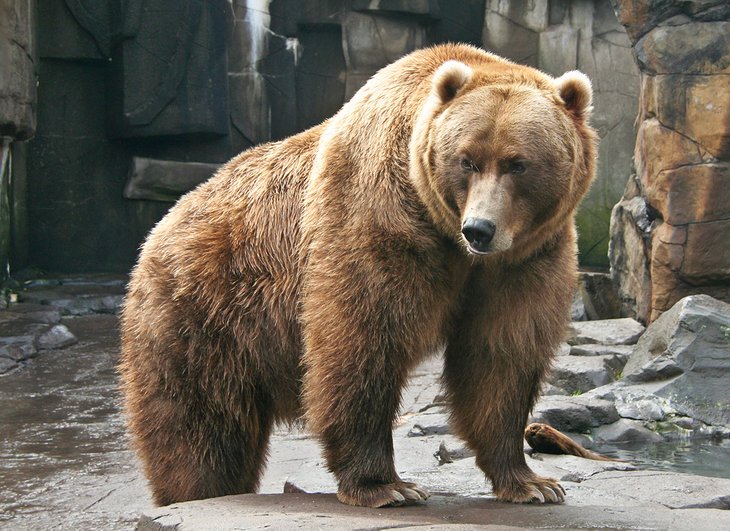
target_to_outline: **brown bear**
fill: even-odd
[[[304,418],[323,445],[328,467],[338,480],[338,497],[343,503],[376,507],[414,502],[428,496],[422,488],[402,480],[394,469],[392,427],[408,372],[428,355],[444,350],[443,381],[451,407],[453,429],[469,444],[499,500],[515,502],[561,502],[565,492],[555,480],[534,475],[525,462],[521,437],[556,347],[564,336],[576,280],[575,210],[595,174],[595,134],[588,124],[592,91],[586,76],[574,71],[556,79],[467,45],[443,45],[415,52],[380,70],[332,119],[293,137],[247,150],[222,167],[217,175],[182,198],[150,234],[132,274],[122,316],[121,376],[130,429],[158,504],[255,491],[265,464],[269,435],[275,422]]]

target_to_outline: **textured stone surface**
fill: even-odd
[[[627,217],[614,215],[612,233],[611,262],[624,306],[624,313],[645,320],[654,320],[684,296],[704,292],[730,301],[730,290],[726,289],[730,273],[730,244],[726,235],[728,230],[727,163],[730,157],[730,124],[727,119],[730,105],[727,77],[730,67],[730,8],[726,2],[710,1],[676,2],[672,0],[613,0],[619,19],[627,29],[641,73],[642,94],[638,119],[639,127],[635,155],[638,188],[625,198],[642,197],[654,212],[658,222],[648,226],[649,232],[662,230],[639,241],[648,266],[639,278],[627,275],[619,253],[625,251]]]
[[[638,343],[624,370],[624,378],[629,381],[640,382],[662,380],[667,381],[654,393],[667,399],[676,411],[710,424],[730,426],[730,396],[727,391],[730,378],[730,305],[705,295],[697,295],[684,298],[652,324]]]
[[[124,197],[131,199],[146,199],[150,200],[174,202],[184,193],[192,189],[212,176],[220,165],[214,164],[157,160],[139,157],[133,157],[128,180],[124,190]]]
[[[6,136],[21,140],[29,139],[34,133],[36,126],[36,65],[34,57],[34,43],[33,34],[34,14],[33,10],[34,2],[30,0],[1,0],[0,5],[0,136]]]
[[[568,432],[584,432],[594,427],[615,422],[620,418],[612,402],[592,397],[580,396],[548,396],[541,399],[534,408],[530,422],[540,422],[548,424],[561,431]]]
[[[553,369],[549,378],[549,382],[568,393],[581,393],[609,383],[615,379],[615,375],[622,369],[623,363],[620,359],[610,355],[604,356],[598,356],[585,357],[577,356],[566,356],[558,358],[553,365]]]
[[[67,277],[31,286],[20,294],[21,301],[34,304],[45,305],[65,316],[69,315],[76,316],[98,313],[117,313],[121,307],[124,291],[124,281],[122,277],[110,275],[102,276],[81,278]]]
[[[527,507],[517,504],[504,504],[485,497],[467,498],[435,495],[423,505],[383,510],[350,507],[339,504],[333,494],[307,494],[245,495],[183,503],[145,511],[137,524],[140,531],[164,531],[208,528],[213,521],[216,529],[225,530],[266,527],[286,529],[302,528],[331,529],[409,529],[450,530],[536,528],[544,529],[619,528],[637,528],[679,530],[689,522],[697,529],[721,529],[730,525],[730,512],[714,510],[728,506],[727,498],[720,493],[726,491],[730,482],[711,478],[696,478],[682,474],[622,471],[606,471],[597,473],[581,483],[566,482],[567,503],[557,508],[549,505]],[[566,468],[540,465],[546,472],[554,475],[570,467],[563,456],[558,462]],[[626,478],[631,479],[626,490],[621,484]],[[656,481],[657,489],[646,487]],[[692,507],[691,511],[674,507]],[[631,510],[617,510],[618,506]]]
[[[616,345],[628,345],[635,344],[645,329],[642,324],[630,318],[623,318],[619,319],[613,319],[579,322],[572,323],[574,334],[568,340],[569,345],[593,344]]]
[[[610,424],[598,427],[592,431],[593,438],[598,441],[611,443],[626,442],[638,443],[647,442],[658,442],[662,440],[661,436],[645,427],[643,422],[636,420],[626,419],[622,418],[615,422]]]
[[[650,272],[651,220],[645,199],[639,196],[635,196],[628,198],[624,198],[614,206],[611,217],[609,255],[612,281],[617,287],[621,315],[631,317],[646,323],[651,315],[652,282]]]
[[[730,219],[730,164],[697,164],[660,172],[647,192],[652,205],[659,210],[665,223],[678,226],[694,223]],[[682,246],[687,240],[674,241]]]
[[[64,324],[57,324],[52,327],[38,336],[35,341],[35,346],[40,350],[61,349],[76,343],[78,340]]]
[[[60,313],[57,309],[41,304],[18,303],[10,304],[4,312],[4,318],[17,319],[23,319],[43,323],[54,324],[59,322],[61,318]]]
[[[580,277],[579,291],[585,308],[587,320],[595,320],[620,318],[620,303],[616,288],[609,274],[604,273],[586,272],[581,272]]]
[[[635,346],[627,345],[613,345],[591,344],[583,344],[570,347],[570,356],[614,356],[620,359],[628,359]]]
[[[642,70],[650,74],[682,73],[687,74],[707,74],[730,73],[730,21],[706,22],[693,22],[686,19],[680,19],[677,25],[668,24],[654,29],[636,43],[636,55]]]
[[[229,6],[225,0],[213,0],[205,2],[169,0],[152,0],[142,5],[140,13],[135,13],[129,5],[122,12],[126,26],[125,39],[112,49],[109,115],[110,134],[114,137],[135,137],[190,134],[228,134],[229,129],[227,87],[227,53],[225,39]]]

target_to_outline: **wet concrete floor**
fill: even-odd
[[[134,456],[129,448],[120,411],[115,366],[118,356],[118,319],[112,315],[93,315],[64,319],[63,323],[79,338],[79,343],[65,349],[43,352],[20,369],[0,377],[0,527],[14,530],[67,529],[133,529],[139,513],[151,506],[144,481],[136,468]]]

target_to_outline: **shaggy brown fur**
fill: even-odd
[[[588,459],[604,461],[621,461],[590,451],[583,447],[561,432],[546,424],[538,423],[532,423],[526,428],[524,437],[528,443],[536,452],[559,455],[572,455]]]
[[[425,491],[400,479],[394,467],[391,429],[409,371],[426,356],[446,348],[444,380],[453,410],[453,426],[475,452],[499,499],[516,502],[563,500],[563,490],[554,480],[537,476],[527,467],[522,449],[523,429],[554,351],[564,335],[576,276],[574,213],[594,174],[594,134],[586,122],[590,104],[590,86],[584,75],[574,72],[557,80],[472,47],[449,44],[413,53],[380,71],[330,121],[288,139],[249,150],[225,165],[212,179],[181,199],[148,237],[131,280],[122,318],[122,379],[130,428],[158,504],[256,491],[273,423],[304,417],[323,443],[327,464],[339,482],[338,498],[345,503],[375,507],[426,499]],[[466,216],[488,219],[497,227],[490,248],[475,249],[460,233]]]

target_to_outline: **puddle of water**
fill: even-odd
[[[63,350],[43,352],[21,369],[0,377],[0,524],[10,529],[131,529],[139,512],[151,506],[145,483],[137,469],[135,459],[130,451],[119,406],[119,395],[114,366],[118,356],[117,319],[113,316],[89,316],[64,320],[81,342]]]
[[[598,446],[594,450],[602,454],[628,461],[643,469],[661,470],[723,478],[730,478],[730,440],[699,439],[693,440],[673,441],[647,444],[617,443]]]

